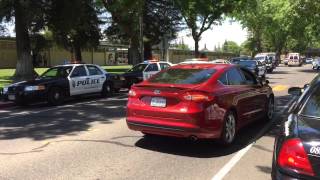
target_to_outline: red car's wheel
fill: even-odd
[[[222,144],[227,145],[228,145],[232,144],[235,138],[236,134],[236,118],[233,112],[231,111],[229,111],[225,117],[223,129],[221,136],[221,140]]]

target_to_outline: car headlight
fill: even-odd
[[[3,94],[6,94],[8,91],[8,87],[4,87],[3,90]]]
[[[27,86],[23,89],[26,91],[35,91],[44,90],[45,88],[45,86],[41,85],[37,86]]]

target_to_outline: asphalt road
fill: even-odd
[[[287,89],[292,86],[302,86],[312,80],[317,72],[311,70],[310,64],[303,67],[278,67],[273,74],[269,74],[268,78],[276,96],[277,110],[276,116],[272,122],[268,123],[260,121],[241,130],[237,137],[235,144],[228,148],[222,147],[215,142],[207,141],[192,142],[183,139],[169,138],[145,138],[141,133],[128,130],[125,121],[126,94],[122,93],[112,98],[104,99],[93,97],[69,101],[66,105],[58,107],[50,107],[43,104],[38,104],[22,108],[15,107],[7,109],[0,109],[0,179],[87,179],[91,180],[102,179],[162,179],[166,180],[173,179],[194,180],[199,179],[203,180],[210,179],[244,180],[270,179],[272,151],[273,151],[274,136],[277,132],[280,122],[287,117],[287,108],[294,97],[287,95]]]

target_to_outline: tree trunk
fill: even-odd
[[[18,59],[17,61],[16,70],[14,76],[14,81],[17,82],[17,81],[33,79],[35,74],[34,73],[32,61],[31,50],[30,39],[26,22],[27,22],[25,18],[27,13],[20,3],[20,0],[16,0],[14,1],[15,21],[16,39],[17,55]]]
[[[74,47],[74,51],[75,55],[73,56],[75,56],[75,60],[78,62],[82,62],[81,47],[79,45],[75,44]]]
[[[200,57],[199,48],[199,39],[198,38],[194,38],[195,44],[195,58],[199,58]]]
[[[144,45],[144,56],[145,60],[149,60],[153,59],[152,54],[152,44],[151,46],[150,42],[145,42]]]
[[[141,59],[140,61],[139,44],[139,40],[135,38],[132,38],[131,41],[130,46],[128,50],[128,62],[129,64],[134,65],[140,63]]]

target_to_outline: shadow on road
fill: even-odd
[[[186,139],[180,138],[175,138],[155,136],[149,137],[146,136],[137,141],[135,145],[138,147],[152,151],[154,151],[176,155],[183,156],[202,158],[210,158],[224,156],[232,154],[242,149],[253,142],[258,140],[263,136],[270,136],[274,137],[278,133],[281,126],[282,119],[287,116],[287,113],[283,113],[283,109],[292,98],[291,96],[284,96],[278,97],[276,101],[278,108],[276,112],[277,116],[272,122],[268,122],[264,120],[257,121],[240,130],[238,133],[234,144],[228,147],[221,146],[217,141],[201,140],[197,142],[192,142]],[[255,148],[264,148],[258,146]]]
[[[308,69],[304,69],[302,70],[298,70],[298,72],[309,73],[315,74],[320,72],[319,70]]]
[[[292,74],[288,71],[280,71],[276,70],[271,73],[269,74]]]
[[[83,99],[68,103],[68,106],[46,111],[46,110],[51,108],[43,108],[43,105],[36,105],[25,108],[21,108],[21,111],[26,110],[44,111],[40,113],[32,113],[24,116],[22,115],[0,119],[0,140],[3,139],[30,138],[36,140],[42,140],[56,137],[62,135],[77,135],[79,132],[88,130],[92,123],[96,122],[108,124],[113,122],[111,120],[122,118],[124,117],[126,104],[127,100],[125,98],[121,99],[99,99],[91,98],[87,99]],[[91,102],[77,104],[76,106],[72,106],[72,104],[89,101]]]

